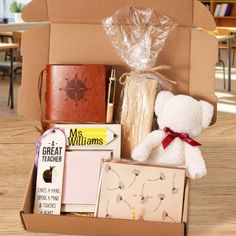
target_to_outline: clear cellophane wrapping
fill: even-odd
[[[152,130],[152,126],[154,114],[154,103],[157,92],[161,90],[172,90],[172,85],[168,80],[164,80],[162,76],[158,76],[159,73],[152,72],[151,70],[155,65],[159,54],[162,49],[169,34],[176,25],[169,17],[159,14],[154,10],[147,8],[142,9],[132,6],[128,6],[115,12],[114,15],[102,21],[104,27],[107,35],[111,39],[113,47],[120,58],[130,66],[133,73],[138,71],[141,73],[129,74],[126,76],[126,80],[122,82],[123,86],[120,99],[117,121],[122,125],[122,157],[127,158],[131,157],[131,153],[134,147],[139,144],[146,135]]]

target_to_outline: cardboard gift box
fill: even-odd
[[[115,65],[119,72],[131,70],[117,56],[101,24],[102,19],[110,16],[118,9],[131,4],[140,7],[149,7],[169,16],[179,24],[167,40],[166,44],[157,61],[159,65],[171,65],[172,71],[164,73],[166,76],[179,82],[176,87],[177,92],[190,95],[198,99],[207,100],[216,107],[216,97],[214,93],[215,85],[215,64],[217,60],[217,41],[215,37],[197,29],[198,27],[210,30],[215,30],[215,22],[209,11],[197,0],[119,0],[34,0],[24,8],[23,17],[26,22],[33,22],[46,21],[45,25],[23,32],[22,43],[23,66],[22,83],[19,91],[18,110],[19,114],[29,118],[39,120],[39,104],[37,92],[38,76],[47,64],[106,64]],[[186,231],[188,200],[189,182],[186,182],[184,198],[183,217],[181,223],[170,223],[143,221],[65,216],[39,215],[33,214],[35,179],[34,169],[32,169],[21,213],[22,222],[26,230],[40,232],[55,232],[68,234],[97,235],[134,235],[138,236],[145,235],[171,235],[181,236],[186,235]]]
[[[106,236],[115,235],[113,236],[128,235],[135,235],[139,236],[150,235],[167,235],[174,236],[172,235],[182,236],[186,235],[186,228],[188,207],[189,189],[189,182],[190,181],[186,180],[184,190],[183,210],[182,217],[182,223],[166,223],[153,221],[133,220],[117,219],[95,218],[91,218],[72,216],[67,216],[59,215],[61,216],[51,215],[33,214],[34,201],[35,185],[35,170],[34,167],[31,171],[29,184],[27,190],[24,200],[23,209],[20,213],[21,217],[23,226],[26,230],[36,232],[40,232],[59,233],[66,234],[89,235]]]

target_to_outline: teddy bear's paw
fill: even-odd
[[[207,172],[206,168],[204,168],[202,169],[197,171],[195,170],[189,170],[187,173],[187,177],[188,177],[194,180],[196,179],[200,179],[201,178],[207,174]]]
[[[137,161],[142,162],[146,161],[149,155],[146,149],[144,148],[137,147],[133,149],[132,154],[132,159],[136,160]]]

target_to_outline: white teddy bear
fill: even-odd
[[[186,168],[187,176],[192,179],[202,178],[207,172],[205,163],[199,148],[200,144],[192,139],[201,134],[202,131],[209,126],[213,116],[213,106],[207,102],[203,101],[198,101],[189,96],[183,95],[174,95],[170,92],[166,91],[161,91],[157,96],[155,104],[155,112],[158,119],[159,130],[156,130],[148,134],[144,139],[141,144],[134,149],[132,153],[132,158],[138,161],[159,164],[168,164],[178,166],[185,166]]]

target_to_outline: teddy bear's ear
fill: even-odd
[[[200,101],[200,103],[202,110],[202,126],[203,128],[207,128],[210,124],[213,116],[214,108],[211,104],[205,101]]]
[[[160,112],[166,103],[170,98],[174,96],[175,95],[168,91],[162,91],[160,92],[159,92],[156,98],[154,110],[157,117],[158,116]]]

